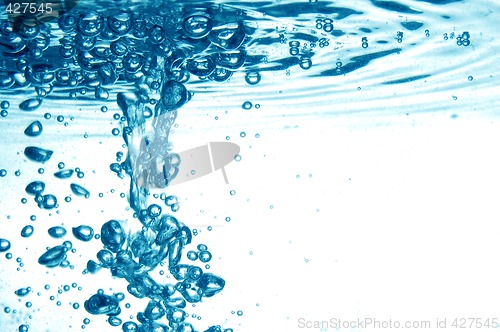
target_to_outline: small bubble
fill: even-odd
[[[229,194],[234,196],[236,193],[236,191],[235,190],[231,190],[230,192],[231,193]]]
[[[256,133],[258,134],[255,134],[255,136],[256,138],[260,138],[260,134]]]
[[[7,171],[4,169],[0,169],[0,177],[5,177],[7,175]]]
[[[246,101],[242,104],[242,108],[246,110],[247,110],[251,109],[253,105],[252,104],[250,101]]]
[[[240,132],[240,137],[245,137],[246,135],[246,133],[244,132]]]
[[[77,308],[78,310],[80,306],[79,303],[75,303],[74,302],[73,307],[76,311]]]
[[[234,156],[234,160],[238,162],[241,161],[242,158],[241,155],[238,154]]]
[[[473,80],[473,76],[468,76],[468,80],[471,81]]]
[[[226,136],[226,140],[230,140],[230,136]]]
[[[108,111],[108,107],[106,106],[102,106],[101,108],[101,112],[105,113],[106,112]]]
[[[44,172],[44,168],[39,168],[38,171],[39,174],[43,174]]]
[[[245,77],[246,82],[251,85],[255,85],[259,83],[261,79],[261,76],[259,72],[251,71],[253,72],[248,72]]]
[[[259,109],[261,105],[259,104],[255,104],[255,108],[258,109]]]
[[[63,122],[64,120],[64,116],[60,115],[58,116],[56,117],[58,118],[56,118],[58,122]]]
[[[238,309],[237,314],[238,316],[242,316],[243,315],[243,311],[239,310]]]
[[[189,252],[188,250],[187,256],[189,260],[194,261],[198,259],[198,253],[196,251],[192,250],[190,250]]]
[[[59,164],[58,162],[58,167],[59,169],[63,169],[65,166],[64,162],[60,162]]]
[[[0,112],[0,116],[5,117],[9,116],[8,115],[8,111],[6,110],[1,110]]]
[[[323,30],[326,32],[332,32],[334,27],[333,28],[333,24],[329,23],[325,23],[323,27]]]
[[[20,176],[21,174],[20,170],[17,170],[15,173],[16,176]]]
[[[112,133],[114,136],[118,136],[120,134],[120,130],[118,128],[114,128],[112,129]]]
[[[0,103],[0,107],[3,109],[8,109],[10,106],[10,102],[5,100]]]
[[[225,220],[226,222],[230,222],[231,220],[231,218],[230,217],[226,217]]]
[[[49,113],[45,113],[44,116],[44,118],[48,120],[49,119],[51,118],[51,114]]]
[[[302,69],[306,70],[311,68],[312,66],[312,60],[308,57],[301,57],[299,60],[299,65]]]

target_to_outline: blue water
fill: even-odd
[[[316,266],[306,273],[303,266],[323,259],[322,247],[333,242],[326,228],[336,214],[327,212],[348,197],[362,197],[346,187],[359,164],[343,169],[340,161],[345,136],[351,149],[394,147],[399,140],[418,150],[419,135],[409,137],[401,131],[427,123],[422,137],[434,137],[437,125],[467,119],[472,127],[478,120],[496,124],[499,43],[497,37],[498,4],[486,1],[314,1],[213,1],[151,1],[79,2],[75,8],[56,19],[33,27],[10,24],[2,6],[0,33],[0,136],[4,145],[0,166],[1,327],[3,331],[192,331],[302,331],[299,321],[326,320],[314,309],[333,295],[321,296],[323,278],[306,287],[304,278],[339,269]],[[225,172],[177,186],[167,186],[179,174],[180,152],[205,144],[208,140],[231,141],[243,147]],[[381,160],[369,151],[359,160],[374,169]],[[366,145],[358,132],[369,133],[385,127],[384,136],[369,138]],[[319,190],[330,183],[331,168],[344,177],[334,186]],[[316,157],[324,167],[319,170],[312,166]],[[364,308],[354,300],[345,308]],[[298,183],[285,181],[279,177],[285,174]],[[350,298],[338,290],[332,297]],[[402,149],[397,151],[411,160],[413,156]],[[272,164],[283,165],[271,173]],[[278,261],[268,261],[275,251]],[[272,215],[281,209],[287,214]]]

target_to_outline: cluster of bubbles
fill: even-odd
[[[329,39],[327,38],[321,38],[318,43],[320,48],[328,47],[329,45]]]
[[[367,37],[362,37],[362,47],[364,48],[368,48],[368,41]]]
[[[396,37],[398,43],[401,43],[403,39],[403,33],[404,32],[398,31]]]
[[[129,235],[123,228],[124,221],[111,220],[103,224],[99,235],[88,225],[73,226],[72,233],[77,240],[87,242],[94,238],[101,240],[103,247],[96,255],[97,259],[88,261],[85,273],[96,273],[102,269],[108,269],[113,277],[126,279],[128,293],[138,298],[150,298],[147,307],[136,315],[137,321],[122,322],[120,318],[120,303],[126,296],[121,293],[107,295],[100,289],[86,301],[84,306],[87,312],[94,315],[107,315],[111,326],[121,326],[123,331],[196,331],[187,320],[188,315],[184,310],[188,303],[197,303],[218,293],[224,288],[225,280],[196,266],[180,262],[184,248],[191,243],[192,234],[190,229],[156,204],[147,205],[150,188],[163,189],[177,175],[180,157],[171,151],[167,136],[176,117],[176,110],[183,106],[191,97],[184,84],[194,76],[200,80],[226,81],[245,64],[246,54],[243,45],[248,33],[242,21],[235,16],[227,16],[212,7],[190,9],[173,6],[159,15],[120,10],[101,12],[89,10],[71,11],[64,14],[57,21],[58,30],[54,34],[54,24],[29,25],[22,23],[14,25],[5,19],[0,22],[0,41],[8,56],[0,71],[0,88],[11,89],[34,87],[37,96],[22,101],[19,106],[20,111],[33,112],[41,107],[45,98],[55,91],[69,91],[69,98],[92,91],[95,99],[105,101],[110,98],[110,87],[122,82],[134,85],[136,89],[130,93],[118,93],[116,100],[124,115],[117,118],[123,122],[123,129],[113,128],[112,135],[122,135],[129,152],[125,160],[117,154],[117,162],[110,165],[110,169],[120,177],[130,176],[129,202],[142,226],[141,231]],[[70,240],[48,249],[37,259],[40,265],[48,268],[73,267],[68,260],[68,252],[76,252]],[[26,185],[26,193],[32,196],[40,208],[51,210],[59,206],[55,195],[45,193],[45,182],[33,181]],[[50,160],[54,151],[30,144],[24,150],[24,156],[31,162],[45,164]],[[155,281],[149,272],[164,264],[177,282],[172,284]],[[65,169],[62,162],[54,177],[63,180],[76,176],[81,179],[84,174],[80,169]],[[34,121],[23,131],[26,136],[33,138],[43,135],[43,124],[39,121]],[[163,193],[160,197],[173,213],[180,209],[177,197]],[[48,228],[48,234],[57,240],[66,236],[68,230],[60,225]],[[204,245],[198,245],[197,260],[207,264],[213,256]],[[77,183],[70,183],[70,189],[77,196],[89,197],[90,192]],[[249,84],[258,84],[261,79],[259,71],[247,71],[245,79]],[[26,225],[20,233],[26,239],[34,234],[34,226]],[[6,239],[0,239],[0,252],[10,251],[11,243]],[[8,101],[0,103],[4,117],[10,105]],[[222,328],[217,325],[209,328],[206,332],[223,332]],[[23,296],[24,291],[17,291],[18,296]],[[102,106],[101,111],[106,112],[108,107]]]
[[[464,31],[461,35],[456,36],[456,44],[459,46],[464,46],[466,47],[470,45],[470,34],[468,31]],[[451,34],[445,33],[443,34],[443,38],[444,40],[453,39],[455,38],[455,33],[453,32],[449,33]]]
[[[321,30],[322,30],[327,33],[328,33],[332,32],[334,28],[333,24],[333,20],[329,18],[325,18],[321,19],[321,18],[316,20],[316,26],[315,24],[316,29]]]
[[[457,45],[460,46],[465,46],[465,47],[470,45],[470,36],[469,32],[466,31],[461,34],[463,35],[457,36],[456,41]]]
[[[131,236],[127,236],[120,221],[110,220],[103,225],[101,231],[101,240],[104,248],[96,254],[97,261],[90,260],[87,264],[86,272],[95,273],[103,268],[109,269],[114,277],[126,279],[128,283],[127,292],[138,298],[150,298],[149,303],[144,311],[137,314],[137,319],[144,331],[159,331],[162,327],[164,331],[169,331],[166,325],[158,322],[161,318],[166,317],[174,331],[194,331],[193,325],[186,321],[188,314],[183,310],[188,303],[197,303],[220,292],[224,288],[225,280],[213,274],[205,272],[198,266],[180,263],[182,252],[185,246],[191,243],[192,237],[191,230],[172,216],[167,214],[160,215],[161,210],[156,208],[147,215],[139,217],[144,226],[143,230]],[[120,300],[113,296],[98,292],[85,302],[85,307],[88,312],[95,315],[103,314],[113,317],[118,316],[121,311],[119,304]],[[148,273],[165,262],[168,264],[168,270],[178,282],[174,284],[164,284],[158,282]],[[199,245],[200,252],[197,257],[204,262],[209,262],[211,255],[204,245]],[[129,321],[123,324],[123,331],[136,331],[140,326],[135,322]],[[222,331],[220,327],[216,326],[206,331]]]
[[[5,100],[1,102],[0,103],[0,116],[3,117],[7,117],[8,115],[8,110],[10,106],[10,102],[9,102]]]
[[[146,84],[151,91],[161,89],[161,79],[154,73],[160,68],[169,74],[167,79],[182,83],[188,81],[190,75],[217,81],[226,81],[233,72],[243,66],[246,56],[245,50],[241,47],[247,34],[241,20],[227,21],[210,8],[201,9],[195,12],[177,12],[178,8],[173,8],[165,15],[141,14],[137,15],[130,10],[117,10],[106,13],[91,11],[70,11],[60,17],[57,25],[64,35],[59,41],[59,45],[54,45],[53,25],[43,24],[33,26],[21,23],[16,26],[6,20],[0,21],[0,37],[3,46],[15,63],[5,63],[3,67],[16,68],[16,71],[4,70],[0,71],[0,87],[5,88],[34,86],[38,97],[28,99],[20,104],[20,109],[29,112],[36,110],[42,105],[44,98],[52,92],[54,88],[69,88],[72,98],[79,92],[93,90],[96,100],[108,100],[110,93],[106,87],[120,81]]]

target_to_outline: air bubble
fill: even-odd
[[[306,70],[311,68],[312,66],[312,60],[308,57],[301,57],[299,60],[299,65],[302,69]],[[256,107],[257,109],[257,104]]]
[[[255,85],[259,83],[261,80],[261,76],[259,72],[253,71],[252,72],[248,72],[245,77],[246,82],[251,85]]]
[[[192,261],[194,261],[198,259],[198,253],[196,251],[192,251],[192,250],[187,253],[187,258]]]
[[[31,225],[25,225],[21,231],[21,237],[26,238],[30,237],[34,232],[34,227]]]
[[[212,257],[212,255],[209,251],[205,250],[204,250],[199,253],[199,260],[204,263],[206,263],[210,261]]]
[[[48,229],[48,233],[51,237],[56,238],[60,238],[65,236],[67,232],[65,228],[61,226],[55,226]]]
[[[34,99],[30,99],[26,100],[21,103],[20,102],[19,108],[23,111],[27,112],[31,112],[34,111],[40,107],[42,103],[42,99],[40,98],[36,98]]]
[[[242,104],[242,108],[246,110],[248,110],[252,108],[252,103],[250,101],[246,101]]]
[[[81,241],[87,242],[91,240],[93,240],[92,239],[94,235],[94,230],[89,226],[85,225],[81,225],[77,227],[74,227],[72,230],[74,237]]]
[[[29,330],[29,326],[24,324],[22,325],[20,325],[18,329],[19,331],[20,332],[28,332]],[[28,306],[31,307],[31,306],[32,305]]]
[[[0,238],[0,252],[4,252],[9,250],[11,247],[11,242],[6,239],[4,239]]]

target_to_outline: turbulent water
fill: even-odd
[[[224,264],[212,260],[213,255],[221,256],[199,238],[198,220],[181,220],[181,198],[169,183],[186,174],[180,173],[182,143],[171,139],[178,122],[198,122],[196,135],[222,125],[229,140],[245,137],[244,117],[229,123],[217,120],[226,113],[266,110],[254,116],[252,136],[259,137],[258,132],[282,126],[281,119],[298,118],[302,121],[324,121],[332,117],[359,116],[379,125],[388,115],[418,113],[446,113],[453,119],[470,112],[494,113],[500,105],[496,97],[499,43],[495,31],[500,6],[490,1],[423,0],[419,1],[316,1],[157,1],[79,2],[76,7],[54,20],[40,25],[12,24],[5,14],[0,23],[0,124],[3,146],[0,164],[0,226],[2,331],[70,331],[82,329],[99,331],[247,331],[252,316],[240,310],[247,298],[231,298],[232,308],[219,314],[218,302],[233,281],[216,270]],[[226,223],[232,219],[221,212],[218,217]],[[458,115],[457,107],[467,109]]]

